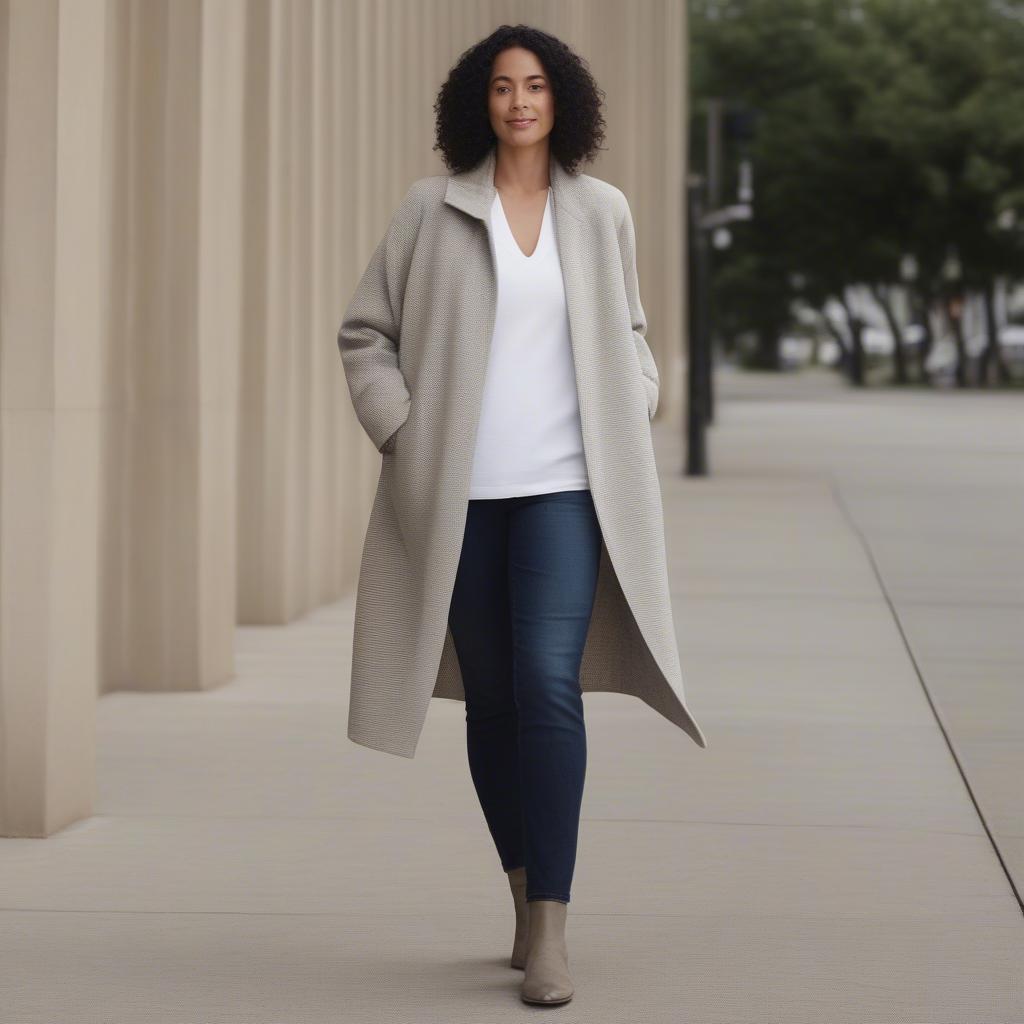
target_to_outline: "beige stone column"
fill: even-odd
[[[105,336],[109,315],[107,204],[104,180],[109,168],[104,147],[104,76],[108,22],[104,0],[60,4],[53,0],[9,0],[0,6],[2,157],[0,164],[0,487],[0,834],[41,837],[92,811],[94,785],[98,618],[97,579]]]
[[[230,0],[205,5],[199,0],[119,0],[109,6],[114,15],[107,139],[114,170],[111,186],[112,218],[104,233],[114,238],[110,296],[113,312],[105,358],[106,407],[100,541],[101,691],[202,689],[226,681],[233,672],[236,415],[240,304],[242,83],[246,4]]]

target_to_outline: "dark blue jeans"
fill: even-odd
[[[448,618],[466,692],[467,748],[471,777],[504,870],[526,865],[526,900],[554,899],[568,904],[575,861],[586,764],[586,736],[579,673],[595,595],[602,537],[589,489],[470,501],[461,554]]]

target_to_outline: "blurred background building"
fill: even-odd
[[[216,687],[233,677],[235,626],[286,623],[351,592],[380,460],[354,418],[336,344],[336,331],[352,289],[410,181],[445,169],[433,147],[433,98],[459,53],[504,21],[528,20],[562,37],[586,57],[607,97],[608,150],[590,170],[627,191],[634,214],[649,338],[663,376],[660,418],[681,408],[683,227],[687,62],[684,6],[672,0],[575,0],[545,5],[457,0],[0,0],[0,226],[2,230],[0,491],[0,833],[41,837],[93,812],[95,792],[95,705],[110,691],[192,691]],[[338,661],[337,687],[347,691],[349,664]],[[343,710],[338,712],[338,743],[345,743]]]

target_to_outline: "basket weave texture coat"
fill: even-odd
[[[356,416],[383,459],[364,541],[355,610],[348,737],[360,745],[409,758],[414,756],[432,696],[465,701],[459,664],[447,621],[467,516],[470,476],[497,300],[497,278],[488,214],[494,197],[495,146],[474,168],[462,173],[424,177],[411,184],[355,290],[338,331],[338,345]],[[659,374],[645,337],[646,322],[639,295],[633,222],[625,194],[611,184],[583,173],[569,174],[553,155],[549,167],[555,230],[567,301],[586,464],[603,539],[595,603],[580,670],[581,690],[633,694],[706,747],[702,731],[686,707],[668,584],[662,503],[650,427],[658,402]]]

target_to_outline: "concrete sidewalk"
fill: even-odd
[[[535,1011],[517,999],[522,974],[506,966],[512,938],[511,899],[467,773],[462,704],[435,700],[414,761],[354,746],[345,736],[350,601],[284,629],[239,629],[238,679],[216,692],[191,695],[113,694],[99,703],[100,814],[47,840],[0,840],[0,1020],[5,1024],[72,1022],[401,1022],[453,1024],[520,1020],[537,1011],[566,1022],[1010,1024],[1024,1021],[1024,918],[1010,882],[1024,845],[1014,780],[1020,748],[1005,716],[1020,716],[1021,623],[1020,400],[1005,396],[855,393],[825,374],[777,379],[721,374],[709,479],[684,478],[678,424],[656,424],[671,570],[689,705],[709,740],[706,751],[632,697],[588,694],[588,772],[568,938],[577,996],[564,1007]]]

